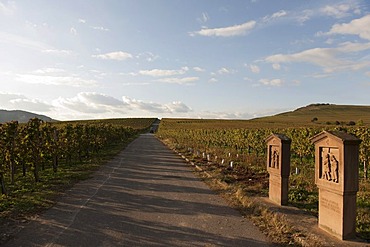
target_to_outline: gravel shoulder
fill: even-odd
[[[79,183],[71,189],[57,202],[55,206],[31,221],[12,239],[3,246],[191,246],[270,246],[269,242],[263,234],[247,219],[243,218],[239,212],[228,205],[225,200],[207,187],[199,178],[195,177],[190,167],[179,157],[167,148],[151,134],[144,134],[134,141],[116,157],[96,172],[92,178]]]

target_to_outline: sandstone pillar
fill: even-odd
[[[359,185],[359,180],[358,176],[359,168],[359,145],[361,140],[349,134],[342,132],[334,132],[324,131],[311,139],[315,146],[315,182],[319,189],[319,218],[318,223],[320,228],[341,239],[350,239],[355,237],[356,215],[356,197]]]
[[[290,148],[291,140],[287,136],[280,134],[273,134],[266,139],[267,145],[267,169],[269,173],[269,199],[274,202],[280,205],[286,205],[288,202],[288,186],[290,171]]]

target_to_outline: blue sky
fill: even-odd
[[[287,111],[313,103],[323,103],[365,105],[370,105],[370,4],[364,0],[333,1],[255,0],[161,0],[49,1],[45,0],[21,1],[0,0],[0,109],[19,109],[44,114],[60,120],[101,118],[142,117],[240,118],[245,119]]]

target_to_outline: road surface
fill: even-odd
[[[115,158],[103,167],[90,179],[79,183],[66,193],[55,206],[33,220],[11,240],[3,246],[181,246],[269,246],[267,239],[260,231],[237,211],[228,206],[224,199],[208,188],[199,178],[195,177],[190,168],[186,163],[166,147],[151,134],[144,134],[133,142]]]

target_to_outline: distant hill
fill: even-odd
[[[221,129],[244,128],[276,128],[299,127],[319,127],[334,126],[338,125],[342,126],[355,125],[359,125],[370,126],[370,106],[341,105],[327,104],[313,104],[299,108],[295,110],[271,116],[262,117],[248,120],[236,120],[214,119],[191,119],[169,118],[163,118],[160,125],[163,126],[178,129]]]
[[[312,104],[307,106],[299,108],[293,111],[282,113],[272,116],[264,117],[251,120],[252,121],[257,122],[285,124],[289,125],[291,124],[295,126],[316,125],[320,124],[323,125],[363,125],[370,126],[370,106],[345,105],[325,104]]]
[[[53,122],[57,121],[49,117],[42,115],[40,115],[33,113],[25,111],[17,110],[10,111],[4,110],[0,110],[0,123],[8,122],[13,121],[17,121],[21,123],[29,122],[28,121],[29,119],[37,117],[38,118],[44,121],[49,122]]]

